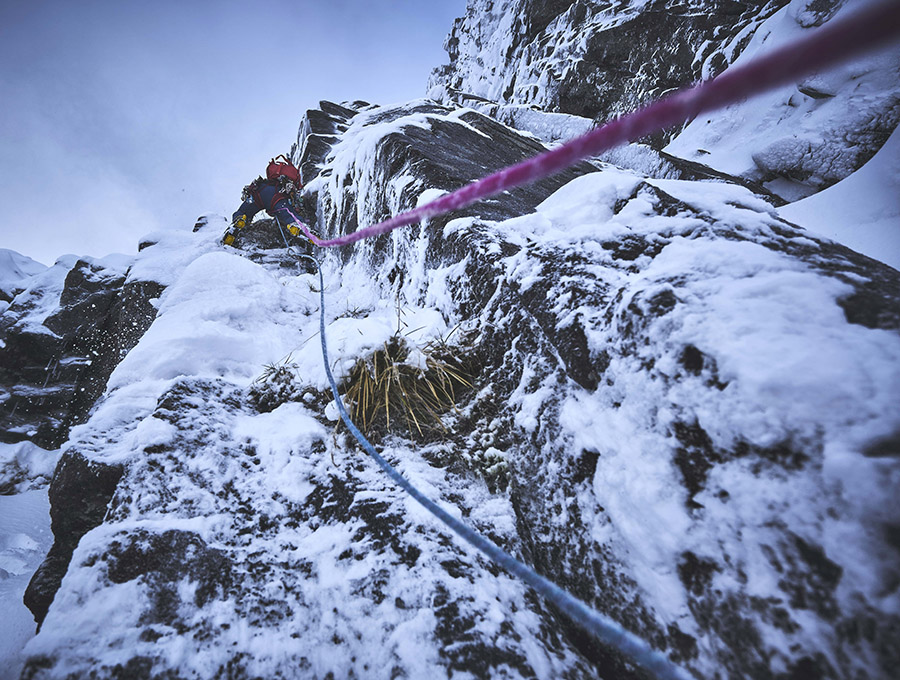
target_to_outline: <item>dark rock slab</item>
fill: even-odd
[[[0,440],[7,442],[30,440],[44,448],[57,449],[65,440],[71,427],[83,420],[105,387],[109,375],[127,351],[134,346],[155,318],[156,311],[149,301],[160,296],[163,287],[153,282],[127,282],[124,272],[109,269],[91,260],[77,260],[67,274],[58,301],[32,297],[14,300],[0,322],[0,334],[6,346],[0,349],[0,384],[12,395],[1,407],[4,411],[4,428],[0,432]],[[56,310],[36,321],[30,321],[40,304],[53,306]]]
[[[84,534],[99,525],[103,520],[123,470],[122,465],[109,465],[89,460],[78,452],[70,451],[63,455],[52,479],[49,492],[51,507],[51,525],[55,540],[50,552],[33,576],[24,595],[25,604],[31,611],[39,627],[44,619],[69,565],[73,551]]]

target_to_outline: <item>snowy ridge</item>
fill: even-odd
[[[20,292],[24,289],[26,280],[44,271],[46,266],[16,252],[6,249],[0,249],[0,303],[9,302]]]

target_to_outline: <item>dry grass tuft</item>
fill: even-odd
[[[459,392],[472,386],[463,361],[457,357],[458,350],[454,350],[443,340],[431,341],[418,348],[411,347],[405,338],[399,334],[393,336],[383,347],[367,357],[358,359],[343,383],[343,391],[351,405],[352,419],[366,435],[377,430],[399,431],[413,435],[425,436],[446,430],[441,416],[454,409]]]

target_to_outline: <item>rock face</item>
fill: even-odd
[[[155,316],[155,310],[147,301],[159,295],[160,288],[144,282],[126,283],[128,258],[62,260],[52,268],[29,279],[30,285],[13,299],[0,319],[0,387],[4,395],[4,428],[0,434],[0,441],[11,443],[27,439],[44,448],[54,449],[65,441],[71,427],[81,421],[102,392],[108,377],[119,360],[135,344]]]
[[[375,442],[400,471],[483,533],[701,678],[888,678],[896,666],[899,501],[896,497],[900,347],[900,273],[837,244],[817,239],[781,219],[762,194],[719,178],[646,176],[598,161],[447,216],[321,257],[326,283],[326,332],[337,374],[400,330],[414,344],[443,337],[473,371],[473,386],[445,418],[446,434],[422,438],[382,432]],[[56,546],[33,582],[29,602],[44,625],[28,648],[27,678],[364,677],[646,677],[626,657],[588,637],[543,600],[458,541],[391,483],[326,416],[330,399],[318,349],[318,279],[308,275],[266,219],[247,227],[238,251],[218,244],[226,220],[210,217],[192,233],[161,233],[138,257],[129,275],[144,281],[165,261],[165,288],[154,323],[113,372],[89,420],[72,431],[51,489]],[[476,112],[420,100],[395,108],[343,103],[308,113],[303,131],[328,120],[333,139],[300,140],[294,151],[312,174],[305,196],[319,232],[332,236],[358,229],[540,150],[539,142]]]
[[[846,178],[870,160],[888,139],[900,120],[900,56],[895,49],[889,49],[861,56],[848,63],[768,93],[752,101],[734,105],[712,116],[703,116],[693,121],[667,146],[667,151],[764,184],[789,201],[818,192]],[[735,62],[740,63],[766,50],[781,46],[801,37],[827,21],[837,21],[866,4],[867,0],[852,2],[814,2],[796,0],[761,25]]]
[[[752,32],[766,18],[788,3],[784,0],[745,2],[707,0],[598,2],[587,0],[558,0],[550,3],[527,0],[473,0],[468,3],[466,16],[457,20],[445,43],[451,64],[436,69],[431,79],[432,95],[454,96],[472,94],[495,102],[536,106],[545,111],[566,113],[603,121],[632,110],[666,92],[723,70],[742,49]]]
[[[554,124],[535,124],[541,113],[568,114],[599,123],[632,111],[670,91],[717,74],[733,63],[798,38],[870,1],[804,0],[756,2],[693,0],[678,2],[604,2],[585,0],[551,2],[472,0],[445,42],[450,63],[433,71],[429,95],[443,102],[480,108],[491,106],[503,121],[552,141]],[[694,121],[684,131],[672,130],[652,136],[648,142],[677,156],[709,165],[720,171],[762,183],[787,201],[809,195],[843,180],[876,154],[900,120],[900,60],[895,51],[859,58],[851,64],[780,89],[764,97]],[[584,131],[584,125],[570,127],[562,139]],[[536,127],[551,131],[545,136]]]
[[[395,236],[392,249],[376,244],[358,249],[344,264],[376,272],[374,280],[389,281],[396,270],[402,273],[389,290],[411,304],[444,299],[443,313],[475,333],[472,348],[482,369],[481,396],[468,404],[454,442],[469,460],[486,460],[486,450],[498,451],[509,467],[509,492],[524,553],[539,570],[656,643],[700,676],[797,677],[886,676],[897,659],[887,631],[898,629],[896,614],[864,596],[874,584],[840,559],[845,547],[830,541],[831,530],[851,517],[871,516],[883,529],[874,552],[892,556],[881,566],[896,575],[896,546],[890,537],[899,505],[886,497],[885,454],[895,440],[896,417],[877,435],[862,424],[870,416],[814,414],[789,404],[807,350],[787,340],[795,332],[823,345],[818,356],[853,353],[848,339],[865,328],[889,331],[894,354],[900,319],[897,272],[837,245],[819,241],[775,217],[770,207],[735,185],[642,179],[610,169],[571,183],[534,216],[493,223],[480,219],[435,220],[414,237]],[[446,188],[440,154],[420,153],[422,141],[403,139],[413,152],[397,154],[390,133],[365,168],[343,164],[342,148],[333,151],[334,173],[323,184],[331,196],[342,186],[345,211],[324,203],[323,223],[356,227],[359,205],[376,206],[378,183],[347,182],[346,177],[376,177],[387,166],[394,176],[425,178],[424,187]],[[835,450],[855,449],[872,476],[861,486],[882,489],[872,506],[859,497],[848,505],[844,493],[861,480],[834,478]],[[823,295],[847,338],[832,345],[820,336],[820,324],[832,323],[811,313],[789,321],[795,303],[810,311],[819,303],[801,302],[807,282]],[[770,374],[760,384],[748,354],[794,353],[796,377]],[[580,649],[602,673],[618,673],[609,656],[587,646]],[[750,307],[721,319],[729,300],[752,300],[763,297],[761,317]],[[592,231],[577,233],[579,205],[591,213]],[[654,576],[644,575],[636,552],[659,562]],[[373,115],[348,133],[360,135],[383,119]],[[414,206],[414,199],[399,197],[395,211]],[[795,291],[783,300],[774,290],[783,284]],[[782,325],[764,317],[787,313]],[[859,629],[886,632],[860,637]],[[894,592],[890,577],[879,586]],[[743,336],[747,346],[729,346]],[[745,276],[756,282],[744,291]]]

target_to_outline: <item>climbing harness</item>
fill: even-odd
[[[730,68],[714,78],[685,88],[589,132],[561,146],[496,172],[426,204],[369,227],[329,240],[317,239],[299,219],[306,236],[316,245],[322,247],[342,246],[466,207],[474,202],[552,175],[584,159],[595,156],[616,146],[639,139],[656,131],[689,121],[701,113],[713,111],[782,85],[794,82],[810,74],[882,46],[900,35],[900,1],[888,0],[856,12],[844,20],[836,20],[814,30],[811,35],[740,66]]]

